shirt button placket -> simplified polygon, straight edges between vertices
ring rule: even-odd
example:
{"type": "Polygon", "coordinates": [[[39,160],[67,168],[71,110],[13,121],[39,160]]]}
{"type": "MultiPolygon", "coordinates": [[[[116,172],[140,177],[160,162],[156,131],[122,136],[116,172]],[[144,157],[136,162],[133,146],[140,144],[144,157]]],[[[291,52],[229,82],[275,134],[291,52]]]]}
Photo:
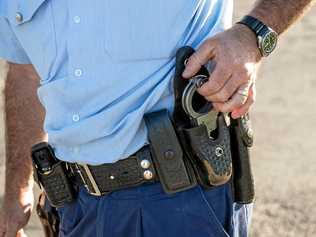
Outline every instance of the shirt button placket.
{"type": "MultiPolygon", "coordinates": [[[[75,13],[72,18],[73,23],[77,24],[77,25],[81,23],[81,17],[79,15],[75,15],[75,13]]],[[[74,76],[77,77],[77,78],[82,76],[83,72],[81,68],[75,68],[74,71],[74,76]]],[[[78,30],[80,28],[74,27],[78,30]]]]}
{"type": "MultiPolygon", "coordinates": [[[[72,8],[70,12],[72,16],[70,19],[72,23],[71,29],[72,33],[72,37],[74,37],[69,45],[69,50],[72,58],[71,63],[71,67],[73,71],[73,77],[78,78],[84,77],[83,76],[82,60],[81,62],[79,57],[74,56],[78,53],[78,49],[75,46],[77,45],[79,38],[78,39],[78,34],[80,34],[82,29],[82,20],[80,16],[80,14],[78,14],[78,9],[72,8]]],[[[74,111],[72,115],[72,119],[73,123],[77,123],[81,120],[80,115],[79,113],[74,111]]],[[[74,146],[70,148],[70,149],[72,153],[77,154],[79,153],[81,149],[77,146],[74,146]]]]}

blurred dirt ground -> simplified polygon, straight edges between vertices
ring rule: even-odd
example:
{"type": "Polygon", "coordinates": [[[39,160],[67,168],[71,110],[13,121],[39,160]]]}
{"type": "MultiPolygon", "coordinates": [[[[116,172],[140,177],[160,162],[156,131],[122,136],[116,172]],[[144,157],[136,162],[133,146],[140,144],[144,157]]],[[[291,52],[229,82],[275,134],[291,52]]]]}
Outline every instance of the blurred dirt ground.
{"type": "MultiPolygon", "coordinates": [[[[252,152],[252,159],[256,181],[257,195],[253,218],[251,237],[316,237],[316,157],[315,153],[316,145],[316,101],[315,97],[316,85],[316,9],[314,8],[302,21],[294,26],[281,40],[279,48],[263,65],[257,85],[257,101],[252,114],[254,128],[256,136],[255,146],[252,152]]],[[[3,126],[1,123],[0,133],[0,194],[3,194],[4,166],[4,153],[3,126]]],[[[246,13],[253,1],[248,0],[235,1],[235,15],[236,19],[246,13]]],[[[27,229],[29,237],[43,237],[37,218],[33,217],[27,229]]],[[[0,120],[3,115],[3,101],[0,101],[0,120]]],[[[3,64],[0,62],[0,77],[4,77],[3,64]]],[[[1,81],[1,90],[3,87],[3,81],[1,81]]]]}

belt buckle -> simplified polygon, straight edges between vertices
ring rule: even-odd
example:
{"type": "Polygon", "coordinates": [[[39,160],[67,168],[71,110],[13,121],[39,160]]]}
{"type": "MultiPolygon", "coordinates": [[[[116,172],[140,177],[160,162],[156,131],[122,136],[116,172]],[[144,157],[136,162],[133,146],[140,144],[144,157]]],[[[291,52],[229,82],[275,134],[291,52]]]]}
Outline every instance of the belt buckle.
{"type": "Polygon", "coordinates": [[[89,194],[93,195],[94,196],[101,196],[102,194],[96,182],[95,178],[94,178],[90,169],[88,165],[86,164],[77,164],[76,162],[75,166],[76,165],[78,172],[83,182],[85,187],[89,194]],[[80,167],[84,170],[92,186],[93,190],[90,189],[89,185],[86,180],[81,171],[80,167]]]}

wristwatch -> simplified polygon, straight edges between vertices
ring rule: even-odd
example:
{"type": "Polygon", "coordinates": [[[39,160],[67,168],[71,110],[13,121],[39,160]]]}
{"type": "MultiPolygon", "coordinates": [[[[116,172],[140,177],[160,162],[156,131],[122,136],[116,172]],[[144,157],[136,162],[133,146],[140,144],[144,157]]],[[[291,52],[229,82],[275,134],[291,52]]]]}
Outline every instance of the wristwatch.
{"type": "Polygon", "coordinates": [[[251,16],[247,15],[242,20],[238,22],[237,23],[245,25],[253,31],[256,35],[258,42],[258,46],[262,56],[266,57],[270,55],[273,52],[277,45],[278,39],[278,34],[272,29],[263,23],[259,20],[251,16]]]}

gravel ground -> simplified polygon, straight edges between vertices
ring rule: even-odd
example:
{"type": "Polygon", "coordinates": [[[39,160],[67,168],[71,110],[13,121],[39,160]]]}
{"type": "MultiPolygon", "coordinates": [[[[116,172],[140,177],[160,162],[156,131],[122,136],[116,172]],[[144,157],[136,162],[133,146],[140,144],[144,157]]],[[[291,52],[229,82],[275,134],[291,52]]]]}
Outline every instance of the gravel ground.
{"type": "MultiPolygon", "coordinates": [[[[312,237],[316,236],[316,159],[314,151],[316,147],[316,101],[314,97],[316,88],[315,70],[316,54],[316,9],[312,9],[310,13],[299,23],[294,26],[286,35],[281,38],[280,47],[263,65],[257,85],[258,92],[256,105],[253,110],[252,115],[254,128],[256,135],[255,146],[252,151],[252,159],[256,181],[257,193],[252,226],[251,237],[312,237]]],[[[3,194],[4,158],[3,123],[0,127],[0,182],[0,194],[3,194]]],[[[30,237],[43,237],[37,218],[33,216],[31,221],[27,228],[27,232],[30,237]]],[[[247,0],[238,0],[235,5],[237,18],[244,14],[249,8],[253,1],[247,0]]],[[[4,75],[3,63],[0,62],[0,78],[4,75]]],[[[3,102],[0,100],[0,110],[3,111],[3,102]]],[[[0,112],[0,119],[4,114],[0,112]]]]}

